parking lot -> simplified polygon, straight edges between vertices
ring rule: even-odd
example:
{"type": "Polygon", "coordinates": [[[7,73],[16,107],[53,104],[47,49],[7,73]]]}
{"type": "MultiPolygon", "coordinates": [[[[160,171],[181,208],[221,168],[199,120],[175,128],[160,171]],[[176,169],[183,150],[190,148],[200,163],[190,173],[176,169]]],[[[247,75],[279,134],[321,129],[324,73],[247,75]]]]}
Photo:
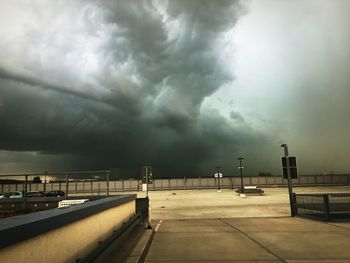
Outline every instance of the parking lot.
{"type": "MultiPolygon", "coordinates": [[[[165,218],[169,219],[220,218],[245,217],[269,217],[290,216],[288,192],[288,188],[264,188],[264,195],[248,195],[242,199],[234,190],[222,190],[220,193],[213,189],[207,190],[191,190],[157,191],[149,191],[149,196],[151,201],[152,215],[152,219],[156,219],[165,218]]],[[[295,187],[293,192],[298,193],[350,193],[350,186],[341,186],[327,187],[295,187]]],[[[135,192],[139,197],[143,197],[147,194],[144,192],[135,192]]]]}
{"type": "MultiPolygon", "coordinates": [[[[318,262],[331,263],[341,263],[350,262],[350,222],[325,222],[297,217],[290,217],[288,190],[284,188],[266,188],[263,196],[249,196],[242,198],[232,190],[224,190],[220,192],[213,190],[161,191],[148,193],[152,203],[152,223],[155,234],[144,262],[251,262],[267,262],[314,263],[318,262]]],[[[294,188],[294,193],[350,193],[350,187],[322,187],[302,188],[294,188]]],[[[129,262],[135,262],[132,253],[129,262]]],[[[138,197],[146,194],[138,191],[138,197]]]]}

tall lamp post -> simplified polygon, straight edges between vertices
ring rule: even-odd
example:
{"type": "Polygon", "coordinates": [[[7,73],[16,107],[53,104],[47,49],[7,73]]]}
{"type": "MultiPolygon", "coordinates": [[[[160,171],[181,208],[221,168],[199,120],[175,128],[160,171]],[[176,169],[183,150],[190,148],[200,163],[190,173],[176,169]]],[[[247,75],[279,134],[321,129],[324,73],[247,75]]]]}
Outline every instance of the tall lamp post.
{"type": "Polygon", "coordinates": [[[243,171],[242,160],[244,160],[244,158],[240,157],[236,159],[240,160],[239,161],[240,165],[238,168],[240,169],[241,185],[241,191],[240,196],[243,197],[245,196],[244,192],[243,177],[243,171]]]}
{"type": "Polygon", "coordinates": [[[292,184],[290,166],[289,157],[288,148],[287,144],[283,144],[280,146],[284,148],[284,152],[286,164],[287,179],[288,183],[289,199],[290,203],[291,215],[292,217],[295,216],[294,204],[293,199],[293,195],[292,184]]]}

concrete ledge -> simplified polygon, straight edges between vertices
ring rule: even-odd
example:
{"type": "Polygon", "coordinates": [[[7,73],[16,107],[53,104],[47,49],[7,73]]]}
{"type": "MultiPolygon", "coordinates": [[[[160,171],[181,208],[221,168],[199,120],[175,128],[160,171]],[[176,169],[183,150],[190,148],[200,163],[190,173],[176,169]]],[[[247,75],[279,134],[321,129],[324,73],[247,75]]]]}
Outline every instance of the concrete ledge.
{"type": "Polygon", "coordinates": [[[56,209],[18,216],[1,220],[0,225],[1,244],[0,253],[1,261],[8,262],[32,262],[43,263],[76,262],[84,258],[108,239],[136,214],[136,195],[127,195],[121,196],[111,197],[95,201],[78,206],[61,209],[56,209]]]}
{"type": "Polygon", "coordinates": [[[143,262],[148,252],[148,250],[151,244],[151,240],[152,232],[154,235],[154,230],[152,229],[146,229],[148,230],[144,230],[144,231],[133,249],[126,261],[126,263],[134,263],[143,262]]]}
{"type": "Polygon", "coordinates": [[[136,195],[125,195],[121,196],[111,197],[98,200],[79,206],[72,207],[65,209],[55,209],[8,218],[0,220],[0,236],[5,238],[0,238],[0,248],[25,240],[71,223],[100,212],[113,207],[118,206],[136,199],[136,195]]]}

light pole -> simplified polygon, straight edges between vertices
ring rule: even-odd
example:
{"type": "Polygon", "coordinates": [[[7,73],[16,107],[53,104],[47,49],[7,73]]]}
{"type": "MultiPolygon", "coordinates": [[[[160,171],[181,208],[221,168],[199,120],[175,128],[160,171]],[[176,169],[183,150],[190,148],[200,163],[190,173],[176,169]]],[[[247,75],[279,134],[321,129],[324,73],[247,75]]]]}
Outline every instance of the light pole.
{"type": "Polygon", "coordinates": [[[217,168],[217,172],[218,184],[218,192],[220,192],[221,191],[220,186],[220,174],[219,169],[220,171],[220,166],[215,167],[217,168]]]}
{"type": "Polygon", "coordinates": [[[44,172],[44,191],[46,194],[46,184],[47,176],[48,172],[44,172]]]}
{"type": "Polygon", "coordinates": [[[238,159],[239,160],[240,164],[239,169],[240,169],[241,185],[241,196],[244,196],[244,192],[243,177],[243,171],[242,160],[244,160],[244,158],[240,157],[236,159],[238,159]]]}
{"type": "Polygon", "coordinates": [[[291,215],[293,217],[295,216],[294,207],[293,197],[292,182],[291,177],[290,166],[289,157],[288,148],[287,144],[283,144],[280,146],[284,148],[284,152],[286,164],[287,176],[288,183],[289,199],[290,203],[291,215]]]}

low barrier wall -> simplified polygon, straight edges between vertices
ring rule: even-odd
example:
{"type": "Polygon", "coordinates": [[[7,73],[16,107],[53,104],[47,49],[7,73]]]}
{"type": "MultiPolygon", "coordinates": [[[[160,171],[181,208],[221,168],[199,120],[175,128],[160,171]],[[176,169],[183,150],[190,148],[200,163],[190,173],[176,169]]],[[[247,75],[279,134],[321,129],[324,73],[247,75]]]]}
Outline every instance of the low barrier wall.
{"type": "Polygon", "coordinates": [[[61,209],[54,209],[0,220],[0,256],[1,262],[37,262],[35,263],[48,262],[52,263],[59,262],[77,262],[85,257],[111,235],[126,222],[136,214],[136,195],[123,195],[121,196],[109,197],[87,203],[83,205],[61,209]]]}

